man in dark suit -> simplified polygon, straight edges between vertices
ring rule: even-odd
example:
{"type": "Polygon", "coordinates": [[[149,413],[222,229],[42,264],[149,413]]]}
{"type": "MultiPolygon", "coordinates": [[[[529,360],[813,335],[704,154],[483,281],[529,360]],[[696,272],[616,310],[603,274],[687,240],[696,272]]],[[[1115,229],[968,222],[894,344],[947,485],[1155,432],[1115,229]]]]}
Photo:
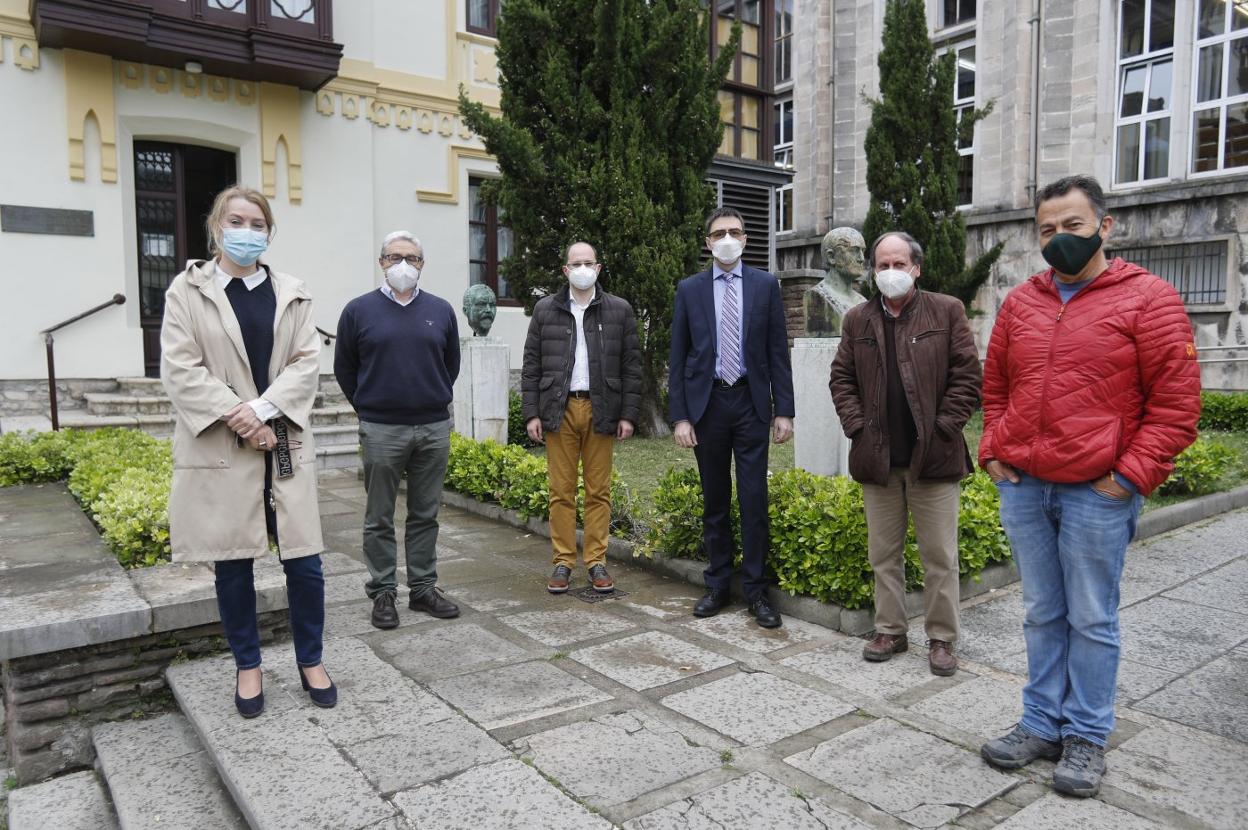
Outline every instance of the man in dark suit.
{"type": "Polygon", "coordinates": [[[704,494],[704,544],[710,561],[704,573],[707,592],[694,608],[695,617],[712,617],[727,604],[735,550],[730,519],[731,486],[730,463],[735,457],[742,530],[743,584],[750,612],[761,627],[780,627],[781,617],[768,602],[764,570],[769,544],[767,474],[769,431],[777,444],[789,440],[793,431],[794,397],[784,311],[778,282],[773,275],[740,262],[747,239],[741,213],[726,207],[711,212],[706,224],[706,244],[713,257],[712,268],[682,280],[676,292],[669,371],[669,402],[677,446],[694,449],[704,494]]]}

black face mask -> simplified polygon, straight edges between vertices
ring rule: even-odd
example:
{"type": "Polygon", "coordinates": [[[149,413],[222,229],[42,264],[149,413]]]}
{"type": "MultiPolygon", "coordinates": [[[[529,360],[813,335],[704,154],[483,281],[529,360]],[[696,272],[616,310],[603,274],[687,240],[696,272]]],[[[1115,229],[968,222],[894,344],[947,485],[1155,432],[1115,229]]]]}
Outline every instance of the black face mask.
{"type": "Polygon", "coordinates": [[[1077,276],[1088,264],[1103,244],[1099,229],[1090,237],[1084,237],[1069,233],[1057,233],[1041,251],[1043,259],[1058,272],[1067,276],[1077,276]]]}

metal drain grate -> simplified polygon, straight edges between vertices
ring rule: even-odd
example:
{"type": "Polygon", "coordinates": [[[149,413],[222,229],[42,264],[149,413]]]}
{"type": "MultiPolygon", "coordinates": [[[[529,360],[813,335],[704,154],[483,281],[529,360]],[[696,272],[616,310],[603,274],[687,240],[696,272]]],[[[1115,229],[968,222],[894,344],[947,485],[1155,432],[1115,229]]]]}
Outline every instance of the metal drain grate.
{"type": "Polygon", "coordinates": [[[576,597],[588,603],[594,603],[602,600],[615,599],[628,596],[629,593],[617,589],[610,593],[599,593],[591,586],[587,586],[571,593],[576,597]]]}

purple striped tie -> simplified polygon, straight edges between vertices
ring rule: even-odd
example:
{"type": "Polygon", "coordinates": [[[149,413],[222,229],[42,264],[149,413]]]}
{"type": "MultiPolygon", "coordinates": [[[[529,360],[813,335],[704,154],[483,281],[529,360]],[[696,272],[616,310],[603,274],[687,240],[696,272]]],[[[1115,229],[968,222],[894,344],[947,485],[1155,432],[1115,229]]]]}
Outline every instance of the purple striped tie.
{"type": "Polygon", "coordinates": [[[730,385],[735,383],[742,374],[740,357],[739,303],[733,274],[724,274],[725,288],[722,302],[720,331],[719,335],[720,373],[721,380],[730,385]]]}

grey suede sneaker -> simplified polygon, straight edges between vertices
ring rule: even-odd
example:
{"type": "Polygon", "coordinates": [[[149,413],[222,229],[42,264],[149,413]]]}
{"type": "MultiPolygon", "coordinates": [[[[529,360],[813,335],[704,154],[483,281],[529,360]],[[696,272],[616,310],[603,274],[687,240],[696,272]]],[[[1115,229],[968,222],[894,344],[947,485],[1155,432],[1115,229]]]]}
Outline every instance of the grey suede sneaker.
{"type": "Polygon", "coordinates": [[[1055,769],[1052,784],[1054,790],[1076,797],[1087,798],[1098,794],[1101,782],[1106,770],[1103,748],[1080,737],[1072,736],[1064,739],[1064,746],[1061,758],[1055,769]]]}
{"type": "Polygon", "coordinates": [[[1061,743],[1044,739],[1025,732],[1020,726],[1016,726],[1011,732],[1006,735],[983,744],[980,755],[991,765],[1001,769],[1012,770],[1021,768],[1038,759],[1055,761],[1062,757],[1063,747],[1061,743]]]}

